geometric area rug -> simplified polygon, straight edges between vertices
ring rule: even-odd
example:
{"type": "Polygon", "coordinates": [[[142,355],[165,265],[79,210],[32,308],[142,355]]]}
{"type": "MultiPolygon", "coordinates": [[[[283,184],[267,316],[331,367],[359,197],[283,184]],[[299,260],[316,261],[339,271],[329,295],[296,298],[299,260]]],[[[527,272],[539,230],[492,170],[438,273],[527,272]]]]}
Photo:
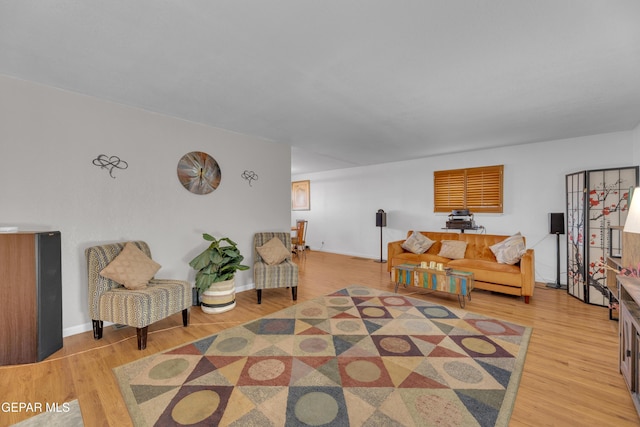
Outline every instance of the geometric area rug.
{"type": "Polygon", "coordinates": [[[531,333],[531,328],[479,315],[460,309],[445,307],[410,297],[360,286],[351,286],[326,296],[294,305],[275,313],[179,347],[113,369],[135,426],[201,425],[206,426],[507,426],[512,412],[531,333]]]}

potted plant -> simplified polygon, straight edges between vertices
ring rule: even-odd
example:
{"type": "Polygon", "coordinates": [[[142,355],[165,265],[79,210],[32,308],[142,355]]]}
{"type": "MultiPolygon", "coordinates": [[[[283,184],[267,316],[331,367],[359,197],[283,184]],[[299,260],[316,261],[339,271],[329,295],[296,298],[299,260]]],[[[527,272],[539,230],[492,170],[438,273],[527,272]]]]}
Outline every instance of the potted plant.
{"type": "Polygon", "coordinates": [[[190,261],[189,265],[196,270],[196,287],[200,296],[202,310],[206,313],[221,313],[233,309],[235,305],[235,287],[234,276],[237,271],[250,269],[249,267],[240,263],[245,259],[240,253],[235,242],[226,237],[218,239],[204,232],[203,237],[206,241],[211,242],[207,249],[190,261]]]}

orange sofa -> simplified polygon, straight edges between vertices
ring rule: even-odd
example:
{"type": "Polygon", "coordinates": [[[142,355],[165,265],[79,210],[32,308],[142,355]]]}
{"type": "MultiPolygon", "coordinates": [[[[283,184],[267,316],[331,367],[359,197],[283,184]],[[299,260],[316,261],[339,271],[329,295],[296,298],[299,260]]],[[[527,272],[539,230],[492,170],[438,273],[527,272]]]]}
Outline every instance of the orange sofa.
{"type": "MultiPolygon", "coordinates": [[[[535,284],[535,262],[533,249],[527,249],[519,262],[513,265],[499,263],[490,247],[508,238],[510,236],[467,233],[429,232],[419,232],[435,242],[425,253],[417,254],[408,251],[402,248],[403,240],[388,243],[388,272],[395,266],[406,263],[418,264],[423,261],[441,263],[450,268],[474,273],[474,289],[479,289],[498,292],[512,295],[523,296],[525,303],[529,303],[529,299],[533,295],[535,284]],[[444,240],[454,240],[465,241],[467,245],[463,259],[451,259],[438,256],[444,240]]],[[[414,232],[408,231],[407,238],[414,232]]]]}

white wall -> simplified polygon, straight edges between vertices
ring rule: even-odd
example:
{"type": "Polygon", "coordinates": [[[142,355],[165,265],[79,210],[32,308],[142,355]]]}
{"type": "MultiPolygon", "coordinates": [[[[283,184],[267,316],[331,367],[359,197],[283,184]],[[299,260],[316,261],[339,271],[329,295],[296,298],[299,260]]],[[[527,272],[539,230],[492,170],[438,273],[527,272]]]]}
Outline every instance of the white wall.
{"type": "Polygon", "coordinates": [[[633,157],[635,164],[640,164],[640,122],[633,131],[632,133],[633,147],[633,157]]]}
{"type": "MultiPolygon", "coordinates": [[[[86,265],[83,250],[91,245],[109,242],[139,239],[149,243],[154,259],[163,266],[156,277],[168,277],[193,281],[194,274],[187,262],[207,245],[200,235],[207,232],[217,237],[227,236],[236,241],[247,262],[251,262],[252,234],[258,231],[288,231],[290,220],[290,150],[288,146],[172,118],[6,77],[0,77],[0,225],[17,225],[24,230],[61,230],[62,240],[63,323],[65,336],[90,329],[87,305],[86,265]],[[216,159],[222,171],[222,181],[217,190],[207,195],[194,195],[183,188],[177,178],[176,169],[179,159],[189,151],[205,151],[216,159]],[[107,170],[93,165],[91,161],[101,154],[118,157],[128,163],[127,170],[114,170],[115,179],[111,178],[107,170]],[[245,170],[254,171],[259,177],[251,185],[241,177],[245,170]]],[[[252,287],[252,270],[236,274],[236,286],[242,288],[252,287]]]]}
{"type": "MultiPolygon", "coordinates": [[[[543,282],[556,282],[556,238],[549,233],[549,212],[565,212],[565,174],[586,170],[630,166],[639,164],[629,154],[633,150],[634,132],[618,132],[614,133],[427,158],[401,162],[293,176],[293,180],[309,179],[311,187],[311,211],[292,211],[292,224],[300,217],[309,220],[307,243],[313,249],[378,259],[380,255],[380,229],[375,226],[375,211],[383,208],[387,213],[387,227],[383,229],[383,256],[386,260],[386,242],[404,239],[408,230],[439,231],[445,224],[448,215],[433,213],[433,171],[504,164],[504,213],[500,215],[492,214],[475,214],[476,223],[485,226],[487,234],[511,234],[519,231],[527,238],[527,245],[536,250],[536,280],[543,282]]],[[[561,237],[561,274],[566,274],[566,235],[561,237]]]]}

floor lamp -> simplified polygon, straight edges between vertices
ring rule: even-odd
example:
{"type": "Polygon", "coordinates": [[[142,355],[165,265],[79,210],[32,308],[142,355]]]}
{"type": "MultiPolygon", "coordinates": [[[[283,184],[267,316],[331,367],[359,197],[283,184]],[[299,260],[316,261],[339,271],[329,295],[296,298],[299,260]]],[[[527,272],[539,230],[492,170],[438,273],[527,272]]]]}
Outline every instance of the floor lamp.
{"type": "Polygon", "coordinates": [[[383,243],[382,228],[387,226],[386,225],[386,214],[383,209],[379,209],[376,214],[376,226],[381,228],[380,229],[380,258],[379,260],[375,260],[375,262],[384,263],[387,261],[383,260],[382,255],[383,243]]]}
{"type": "Polygon", "coordinates": [[[556,270],[556,283],[547,283],[547,287],[551,287],[559,289],[567,289],[566,285],[562,285],[560,282],[560,235],[565,234],[564,225],[564,213],[549,213],[550,223],[550,234],[555,234],[556,236],[557,251],[556,270]]]}

